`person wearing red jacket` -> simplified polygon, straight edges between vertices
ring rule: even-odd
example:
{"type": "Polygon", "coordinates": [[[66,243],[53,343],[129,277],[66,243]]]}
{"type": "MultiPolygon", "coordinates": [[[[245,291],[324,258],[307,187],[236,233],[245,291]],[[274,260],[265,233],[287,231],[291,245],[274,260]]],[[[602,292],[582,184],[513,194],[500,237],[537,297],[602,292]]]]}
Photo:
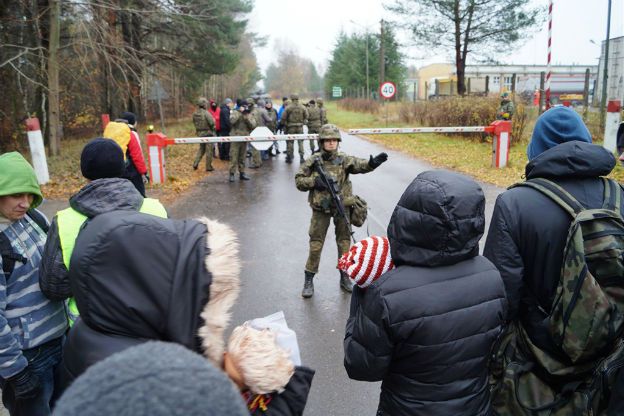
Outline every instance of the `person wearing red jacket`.
{"type": "Polygon", "coordinates": [[[129,141],[126,156],[126,170],[123,177],[130,180],[143,197],[146,197],[145,190],[145,184],[149,181],[149,177],[147,173],[147,168],[143,154],[138,133],[136,130],[136,117],[134,113],[130,112],[125,112],[121,114],[120,120],[126,122],[130,128],[131,137],[129,141]]]}

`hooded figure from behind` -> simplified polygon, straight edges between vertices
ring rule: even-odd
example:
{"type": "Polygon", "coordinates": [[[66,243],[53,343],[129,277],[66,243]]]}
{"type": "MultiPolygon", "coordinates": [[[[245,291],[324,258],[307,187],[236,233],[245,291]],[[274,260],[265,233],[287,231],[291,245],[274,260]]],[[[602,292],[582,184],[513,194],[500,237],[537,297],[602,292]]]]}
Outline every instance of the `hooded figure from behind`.
{"type": "Polygon", "coordinates": [[[447,171],[426,171],[417,176],[404,192],[393,213],[388,228],[391,256],[396,268],[385,273],[365,289],[354,287],[344,343],[344,364],[350,378],[365,381],[382,381],[378,415],[406,416],[465,415],[490,415],[490,405],[487,364],[492,346],[501,332],[506,306],[503,283],[497,270],[486,258],[478,255],[479,241],[483,234],[485,198],[482,189],[473,179],[447,171]]]}
{"type": "Polygon", "coordinates": [[[240,266],[236,236],[229,226],[204,218],[193,220],[171,220],[137,212],[116,211],[99,215],[86,223],[77,239],[71,262],[69,281],[81,316],[70,332],[65,345],[62,379],[64,387],[85,371],[87,367],[117,352],[149,340],[157,340],[178,343],[195,352],[202,353],[216,365],[220,366],[224,349],[223,332],[229,321],[230,311],[238,295],[240,266]],[[132,249],[141,246],[140,253],[132,249]]]}

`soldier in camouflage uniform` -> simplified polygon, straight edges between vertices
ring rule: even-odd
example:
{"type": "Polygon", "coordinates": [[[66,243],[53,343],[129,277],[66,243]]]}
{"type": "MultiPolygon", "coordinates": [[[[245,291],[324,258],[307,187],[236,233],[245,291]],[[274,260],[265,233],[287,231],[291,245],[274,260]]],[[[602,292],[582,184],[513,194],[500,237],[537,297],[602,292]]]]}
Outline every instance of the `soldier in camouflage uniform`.
{"type": "MultiPolygon", "coordinates": [[[[206,108],[208,104],[208,100],[202,96],[197,102],[198,108],[192,116],[196,132],[196,137],[212,137],[216,136],[216,127],[214,119],[208,112],[206,108]]],[[[206,171],[213,171],[212,162],[214,149],[214,145],[211,143],[200,143],[193,165],[193,169],[197,170],[202,157],[206,152],[206,171]]]]}
{"type": "MultiPolygon", "coordinates": [[[[286,108],[282,116],[281,123],[285,128],[285,134],[303,134],[303,125],[307,123],[308,115],[307,109],[299,103],[299,98],[297,94],[292,94],[290,98],[292,102],[286,108]]],[[[287,141],[287,150],[286,163],[292,163],[294,151],[294,145],[293,141],[287,141]]],[[[300,157],[300,162],[304,164],[304,145],[302,140],[298,140],[298,150],[300,157]]]]}
{"type": "MultiPolygon", "coordinates": [[[[265,107],[269,120],[265,125],[270,129],[273,134],[275,134],[277,129],[278,115],[277,111],[273,107],[272,101],[268,100],[265,105],[265,107]]],[[[275,155],[277,155],[279,151],[278,148],[277,141],[273,141],[273,147],[276,151],[275,155]]],[[[271,148],[268,155],[273,156],[271,148]]]]}
{"type": "Polygon", "coordinates": [[[316,101],[317,106],[320,110],[321,124],[322,125],[328,124],[327,115],[326,108],[325,110],[323,99],[319,96],[316,101]]]}
{"type": "MultiPolygon", "coordinates": [[[[249,108],[247,102],[243,100],[238,108],[231,113],[231,126],[230,136],[248,136],[256,126],[256,122],[249,108]]],[[[230,170],[229,181],[234,183],[237,167],[239,172],[239,177],[242,181],[251,179],[245,173],[245,161],[248,142],[232,142],[230,150],[230,170]]]]}
{"type": "MultiPolygon", "coordinates": [[[[308,108],[308,121],[307,125],[309,134],[318,134],[320,130],[321,125],[321,113],[320,108],[316,106],[315,100],[310,100],[308,108]]],[[[310,139],[310,148],[312,153],[316,152],[315,151],[315,145],[314,140],[310,139]]]]}
{"type": "MultiPolygon", "coordinates": [[[[322,164],[325,171],[337,184],[343,201],[353,196],[351,182],[348,175],[371,172],[387,160],[387,153],[381,153],[373,158],[372,154],[368,160],[347,155],[338,151],[338,144],[341,140],[340,132],[336,126],[328,124],[321,127],[319,135],[320,152],[314,154],[303,163],[295,177],[296,188],[304,192],[309,192],[308,200],[312,210],[312,216],[309,229],[309,253],[305,268],[305,277],[302,297],[309,298],[314,294],[313,277],[317,273],[321,254],[330,220],[334,221],[338,258],[350,248],[350,233],[347,223],[343,218],[338,216],[336,207],[330,193],[314,168],[314,164],[317,160],[322,164]]],[[[341,272],[340,277],[340,286],[346,291],[351,292],[352,286],[347,275],[341,272]]],[[[345,207],[348,217],[349,208],[345,207]]]]}
{"type": "Polygon", "coordinates": [[[514,114],[515,108],[510,96],[509,92],[505,92],[501,94],[501,104],[499,109],[497,113],[497,120],[511,120],[514,114]]]}

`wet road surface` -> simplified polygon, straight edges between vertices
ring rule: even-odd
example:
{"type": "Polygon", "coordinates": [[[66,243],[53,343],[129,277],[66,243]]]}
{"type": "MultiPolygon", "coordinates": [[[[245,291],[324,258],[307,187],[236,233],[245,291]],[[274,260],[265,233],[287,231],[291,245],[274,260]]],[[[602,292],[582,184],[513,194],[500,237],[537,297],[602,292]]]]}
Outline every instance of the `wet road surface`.
{"type": "MultiPolygon", "coordinates": [[[[306,194],[297,190],[294,184],[294,176],[300,166],[297,160],[291,165],[285,164],[283,152],[278,158],[264,162],[263,168],[246,171],[251,177],[251,181],[228,183],[228,172],[217,172],[205,178],[188,193],[168,208],[173,219],[206,216],[230,224],[239,236],[243,265],[241,277],[242,285],[241,295],[233,313],[232,325],[283,310],[290,327],[296,331],[304,364],[316,370],[305,414],[312,416],[374,414],[378,401],[380,383],[366,383],[349,380],[344,369],[342,344],[350,297],[339,289],[336,265],[337,256],[333,226],[329,230],[323,252],[320,268],[315,280],[315,296],[305,301],[300,295],[308,247],[308,229],[311,213],[306,194]]],[[[344,135],[341,149],[351,155],[367,158],[384,150],[389,153],[389,161],[373,172],[363,175],[352,175],[354,193],[363,197],[370,207],[368,226],[371,235],[385,235],[386,227],[395,206],[406,187],[419,172],[431,169],[430,165],[353,136],[344,135]]],[[[482,183],[486,196],[486,231],[496,197],[503,189],[482,183]]],[[[356,228],[356,241],[366,237],[367,227],[367,223],[361,228],[356,228]]]]}

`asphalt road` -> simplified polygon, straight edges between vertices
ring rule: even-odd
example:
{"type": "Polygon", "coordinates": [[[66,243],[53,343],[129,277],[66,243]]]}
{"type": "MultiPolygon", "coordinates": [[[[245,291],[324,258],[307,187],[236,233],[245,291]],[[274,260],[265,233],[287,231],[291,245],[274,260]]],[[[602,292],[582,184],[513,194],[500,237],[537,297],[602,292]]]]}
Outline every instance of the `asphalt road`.
{"type": "MultiPolygon", "coordinates": [[[[331,226],[327,237],[319,272],[315,280],[315,296],[305,301],[300,295],[308,246],[308,229],[311,211],[307,202],[307,193],[299,192],[294,185],[294,177],[300,163],[286,164],[283,155],[265,163],[261,169],[248,171],[252,181],[228,183],[227,172],[217,172],[207,177],[170,207],[170,213],[175,218],[206,216],[230,224],[238,234],[241,245],[241,257],[243,261],[241,295],[233,313],[232,325],[283,310],[290,327],[297,332],[303,364],[317,370],[305,414],[312,416],[374,414],[378,401],[379,383],[366,383],[349,380],[344,369],[342,344],[350,297],[339,289],[334,236],[331,226]]],[[[371,174],[352,176],[354,192],[366,199],[370,208],[368,227],[370,234],[385,235],[386,227],[393,210],[403,191],[418,173],[430,169],[431,165],[389,150],[389,161],[371,174]]],[[[352,155],[364,157],[384,151],[382,147],[356,137],[346,135],[341,145],[342,150],[352,155]]],[[[482,184],[487,199],[486,218],[490,218],[495,198],[502,189],[489,185],[482,184]]],[[[356,241],[366,237],[367,224],[356,231],[356,241]]]]}

